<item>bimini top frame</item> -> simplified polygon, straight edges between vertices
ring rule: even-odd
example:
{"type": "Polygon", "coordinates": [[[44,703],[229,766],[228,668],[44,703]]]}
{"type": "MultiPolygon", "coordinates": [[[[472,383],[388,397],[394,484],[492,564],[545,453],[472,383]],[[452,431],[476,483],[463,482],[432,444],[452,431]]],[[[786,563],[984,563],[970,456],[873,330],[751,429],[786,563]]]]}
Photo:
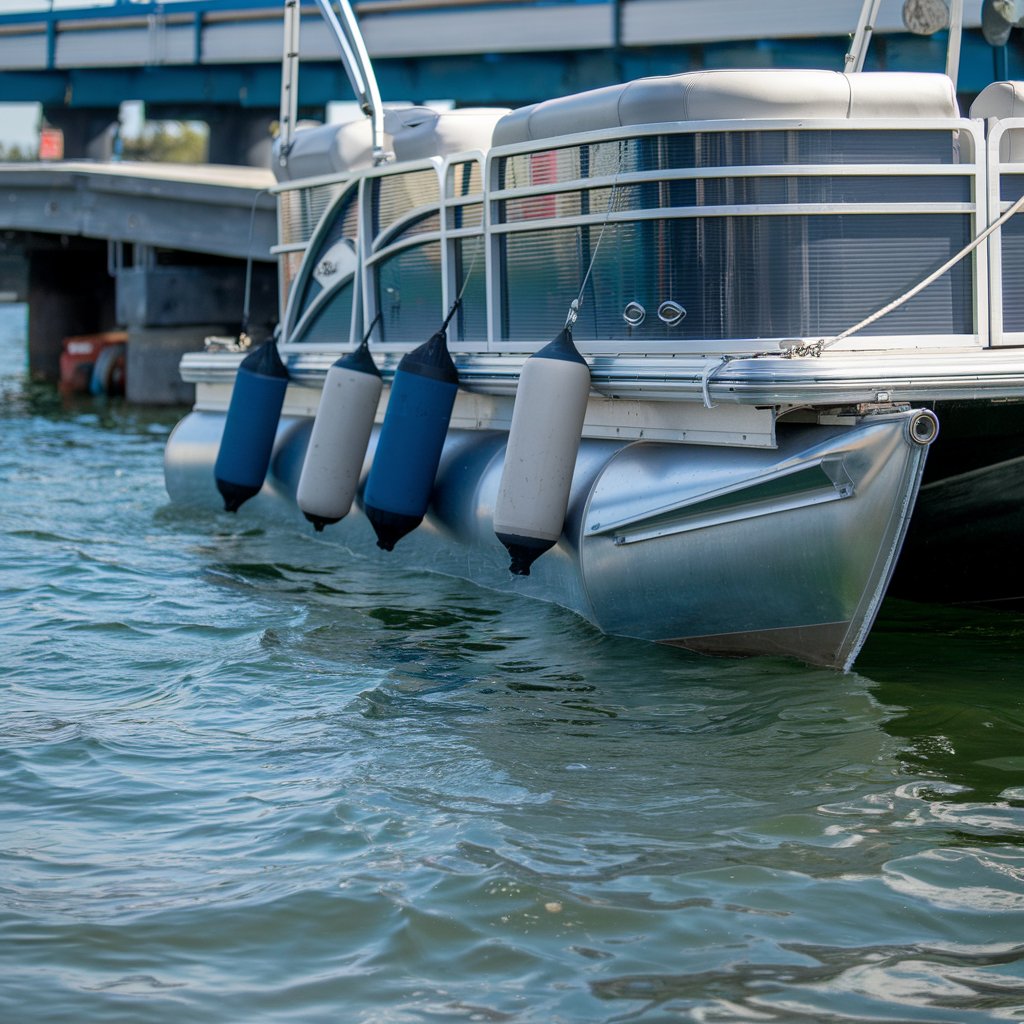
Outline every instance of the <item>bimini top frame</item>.
{"type": "MultiPolygon", "coordinates": [[[[371,119],[373,160],[375,164],[385,163],[389,158],[384,142],[384,111],[376,77],[357,22],[348,0],[315,0],[322,16],[335,39],[345,71],[361,110],[371,119]]],[[[285,0],[284,11],[285,22],[280,114],[282,136],[278,154],[282,165],[286,165],[296,126],[298,83],[300,21],[301,15],[298,0],[285,0]]]]}
{"type": "MultiPolygon", "coordinates": [[[[862,7],[850,51],[846,54],[844,71],[848,74],[862,72],[882,0],[863,0],[862,7]]],[[[963,0],[949,0],[949,33],[947,46],[946,75],[953,81],[954,89],[957,83],[961,44],[963,13],[963,0]]],[[[917,4],[919,0],[904,0],[904,21],[910,7],[917,4]]],[[[938,31],[942,26],[936,26],[932,31],[938,31]]]]}

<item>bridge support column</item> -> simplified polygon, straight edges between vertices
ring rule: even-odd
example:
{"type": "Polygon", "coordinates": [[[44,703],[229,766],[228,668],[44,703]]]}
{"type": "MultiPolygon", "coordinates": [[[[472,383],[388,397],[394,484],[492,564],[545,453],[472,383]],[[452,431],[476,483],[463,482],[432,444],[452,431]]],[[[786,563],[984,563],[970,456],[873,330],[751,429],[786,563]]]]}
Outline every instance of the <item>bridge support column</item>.
{"type": "Polygon", "coordinates": [[[111,160],[119,121],[119,110],[115,108],[59,108],[45,107],[43,115],[49,124],[63,132],[64,140],[64,158],[69,159],[81,158],[102,161],[111,160]]]}
{"type": "Polygon", "coordinates": [[[254,110],[224,107],[216,107],[205,112],[204,116],[209,128],[209,139],[208,162],[213,163],[265,167],[270,167],[273,142],[271,129],[278,116],[278,111],[259,109],[254,110]]]}
{"type": "Polygon", "coordinates": [[[205,336],[226,333],[223,324],[201,324],[184,327],[149,327],[137,325],[129,327],[126,366],[126,399],[131,403],[155,406],[189,405],[195,400],[195,385],[182,381],[179,369],[180,358],[186,353],[202,351],[205,336]]]}
{"type": "Polygon", "coordinates": [[[114,283],[108,272],[106,243],[80,238],[50,247],[29,249],[28,286],[27,290],[29,309],[28,351],[30,375],[54,383],[59,379],[59,363],[63,339],[68,336],[110,330],[114,325],[114,283]]]}
{"type": "MultiPolygon", "coordinates": [[[[178,263],[156,262],[155,254],[142,246],[134,246],[135,265],[117,267],[117,319],[128,328],[126,396],[130,402],[151,405],[187,404],[194,400],[194,385],[181,381],[178,366],[183,354],[201,350],[207,335],[237,335],[244,307],[245,265],[239,261],[202,261],[200,256],[177,253],[178,263]]],[[[276,317],[276,266],[262,260],[252,266],[250,301],[250,333],[257,342],[265,340],[276,317]]]]}

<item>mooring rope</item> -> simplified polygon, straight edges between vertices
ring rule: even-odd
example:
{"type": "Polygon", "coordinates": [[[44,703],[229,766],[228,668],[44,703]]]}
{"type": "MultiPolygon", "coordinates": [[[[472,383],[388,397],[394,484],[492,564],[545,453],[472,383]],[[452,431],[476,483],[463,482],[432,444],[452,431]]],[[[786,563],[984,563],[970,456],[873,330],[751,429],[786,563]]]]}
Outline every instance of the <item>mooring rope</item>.
{"type": "Polygon", "coordinates": [[[253,260],[252,252],[257,204],[260,198],[269,192],[269,188],[263,188],[254,193],[250,211],[245,274],[243,296],[243,306],[239,342],[241,348],[246,348],[251,343],[251,339],[246,343],[243,339],[249,339],[248,331],[249,327],[253,260]]]}
{"type": "Polygon", "coordinates": [[[449,311],[442,324],[441,331],[446,331],[450,323],[463,303],[463,297],[469,282],[476,267],[480,254],[484,248],[484,240],[482,235],[479,239],[481,243],[474,255],[457,296],[450,307],[449,311]]]}
{"type": "Polygon", "coordinates": [[[813,347],[818,348],[814,355],[851,336],[880,319],[888,313],[898,308],[915,296],[978,248],[990,235],[1024,207],[1024,195],[1021,195],[1003,214],[949,260],[913,287],[891,302],[866,318],[839,334],[827,339],[820,339],[813,347]]]}
{"type": "Polygon", "coordinates": [[[571,328],[578,318],[579,311],[582,306],[584,294],[593,269],[608,225],[612,216],[615,211],[619,196],[618,191],[618,180],[622,171],[624,147],[620,141],[618,157],[615,173],[612,180],[607,208],[601,226],[598,238],[593,250],[589,264],[583,278],[577,297],[571,302],[564,326],[571,328]]]}

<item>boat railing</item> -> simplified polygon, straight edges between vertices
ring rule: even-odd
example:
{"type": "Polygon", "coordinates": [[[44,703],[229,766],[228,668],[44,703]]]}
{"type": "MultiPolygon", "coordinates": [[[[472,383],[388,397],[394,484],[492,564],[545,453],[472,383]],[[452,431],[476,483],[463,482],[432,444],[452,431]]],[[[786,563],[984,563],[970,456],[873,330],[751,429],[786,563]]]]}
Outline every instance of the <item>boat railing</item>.
{"type": "MultiPolygon", "coordinates": [[[[494,148],[488,153],[388,165],[344,176],[279,185],[282,285],[288,297],[284,336],[290,344],[344,349],[381,313],[380,343],[398,353],[415,346],[461,294],[463,307],[451,331],[452,347],[464,352],[533,351],[558,331],[585,278],[582,309],[573,334],[587,354],[741,354],[777,350],[839,333],[890,301],[950,258],[987,224],[990,183],[981,121],[931,118],[912,121],[868,118],[692,122],[643,125],[494,148]],[[338,219],[348,219],[361,270],[353,270],[347,300],[339,281],[329,295],[314,273],[342,229],[338,219]]],[[[983,247],[899,309],[838,347],[848,349],[978,348],[989,341],[988,255],[983,247]]]]}
{"type": "Polygon", "coordinates": [[[315,345],[328,351],[344,348],[381,314],[380,339],[399,352],[423,342],[423,331],[442,318],[458,296],[464,300],[451,328],[452,338],[481,338],[480,348],[486,349],[486,269],[483,254],[483,155],[469,152],[443,160],[424,160],[368,169],[327,193],[324,181],[291,183],[278,187],[284,243],[277,248],[282,262],[282,288],[287,296],[282,324],[286,348],[315,345]],[[359,257],[347,274],[324,273],[336,265],[342,242],[359,257]],[[322,205],[314,225],[313,216],[317,200],[322,205]]]}
{"type": "MultiPolygon", "coordinates": [[[[984,147],[979,124],[963,119],[865,120],[719,121],[636,126],[493,149],[488,156],[488,264],[502,268],[501,289],[490,292],[490,341],[505,349],[545,338],[590,268],[587,291],[573,335],[587,352],[747,353],[838,334],[911,287],[968,243],[986,222],[984,147]],[[531,273],[543,254],[543,271],[531,273]]],[[[983,252],[954,269],[907,304],[841,347],[901,348],[981,345],[987,337],[986,258],[983,252]]]]}
{"type": "Polygon", "coordinates": [[[277,197],[278,242],[270,251],[278,257],[279,275],[280,309],[285,310],[291,292],[293,283],[298,274],[310,240],[318,225],[345,188],[348,179],[332,175],[278,186],[273,189],[277,197]]]}
{"type": "MultiPolygon", "coordinates": [[[[956,87],[961,54],[964,0],[947,0],[948,12],[943,12],[941,7],[932,6],[925,18],[921,20],[921,10],[913,12],[919,21],[931,21],[929,25],[920,24],[913,32],[931,35],[947,27],[945,73],[956,87]]],[[[861,10],[850,48],[844,60],[846,74],[854,74],[863,71],[867,54],[882,6],[882,0],[862,0],[861,10]]],[[[908,9],[913,4],[904,0],[902,18],[905,27],[909,26],[908,9]]]]}
{"type": "MultiPolygon", "coordinates": [[[[1024,216],[1016,215],[995,231],[989,240],[991,331],[992,346],[1024,346],[1024,293],[1019,285],[1024,269],[1024,216]]],[[[999,119],[990,129],[987,142],[988,158],[988,174],[987,183],[989,218],[994,221],[1024,194],[1024,117],[999,119]]]]}

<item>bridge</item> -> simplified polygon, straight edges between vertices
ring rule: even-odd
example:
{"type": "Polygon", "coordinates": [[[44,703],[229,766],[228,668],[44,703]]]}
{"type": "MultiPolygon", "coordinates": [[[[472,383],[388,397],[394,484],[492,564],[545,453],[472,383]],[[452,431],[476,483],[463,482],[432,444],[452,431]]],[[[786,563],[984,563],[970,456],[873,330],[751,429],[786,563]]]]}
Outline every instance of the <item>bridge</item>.
{"type": "Polygon", "coordinates": [[[265,337],[277,316],[277,275],[271,248],[276,241],[276,203],[269,190],[274,180],[271,172],[260,168],[62,161],[48,164],[9,164],[0,168],[0,301],[27,301],[30,306],[28,348],[30,370],[38,377],[55,380],[64,337],[119,327],[127,330],[129,341],[129,395],[133,400],[158,404],[189,400],[176,369],[181,353],[200,347],[205,335],[237,333],[248,305],[250,334],[265,337]]]}
{"type": "MultiPolygon", "coordinates": [[[[64,162],[52,165],[7,165],[0,170],[0,295],[29,300],[29,367],[39,376],[54,377],[62,338],[83,330],[128,327],[131,353],[147,353],[145,378],[169,380],[167,395],[177,397],[177,359],[183,347],[194,348],[204,335],[238,330],[246,283],[250,281],[250,326],[257,335],[276,315],[276,273],[269,254],[275,233],[270,171],[254,167],[175,167],[64,162]]],[[[452,99],[461,105],[518,104],[637,77],[709,67],[809,66],[841,68],[861,0],[549,0],[357,0],[356,7],[385,99],[396,100],[452,99]]],[[[145,101],[149,118],[199,119],[211,124],[211,163],[269,165],[270,124],[278,117],[283,0],[6,0],[0,26],[0,102],[40,101],[48,122],[65,130],[65,156],[108,158],[121,101],[145,101]]],[[[302,9],[302,68],[299,78],[299,109],[320,118],[328,101],[350,98],[349,82],[314,5],[302,9]]],[[[871,51],[874,66],[939,70],[944,66],[945,38],[912,36],[901,29],[898,3],[889,3],[871,51]]],[[[960,85],[969,96],[996,77],[1024,76],[1017,46],[992,50],[979,33],[980,0],[968,0],[960,85]]]]}
{"type": "MultiPolygon", "coordinates": [[[[448,99],[459,105],[516,105],[643,76],[712,67],[750,66],[833,67],[840,70],[861,3],[857,0],[780,0],[770,3],[747,0],[360,0],[355,6],[385,101],[448,99]]],[[[210,124],[211,162],[267,164],[269,128],[278,115],[283,0],[6,0],[0,22],[0,101],[40,101],[49,123],[64,130],[66,156],[109,157],[119,104],[126,99],[144,101],[149,118],[196,119],[210,124]]],[[[349,85],[313,3],[302,16],[303,70],[298,98],[304,115],[322,118],[327,102],[350,99],[349,85]]],[[[994,52],[979,32],[981,0],[967,0],[960,89],[970,96],[994,78],[1024,76],[1024,61],[1017,42],[994,52]]],[[[876,68],[892,60],[903,69],[940,70],[944,60],[944,40],[910,35],[903,29],[898,2],[884,4],[870,58],[876,68]]]]}

